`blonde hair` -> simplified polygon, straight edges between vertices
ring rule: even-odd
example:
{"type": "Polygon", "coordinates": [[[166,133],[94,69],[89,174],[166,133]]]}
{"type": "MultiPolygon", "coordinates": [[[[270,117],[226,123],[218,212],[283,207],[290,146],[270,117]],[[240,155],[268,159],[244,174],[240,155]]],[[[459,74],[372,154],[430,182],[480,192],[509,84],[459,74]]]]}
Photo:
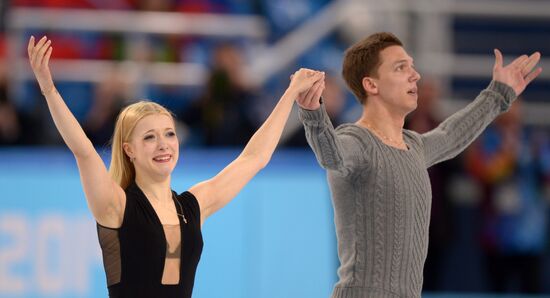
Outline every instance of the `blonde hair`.
{"type": "Polygon", "coordinates": [[[117,118],[112,140],[112,146],[111,161],[109,169],[109,172],[113,180],[117,183],[124,189],[128,187],[135,179],[135,169],[133,164],[124,151],[123,144],[130,141],[130,137],[137,123],[143,118],[149,115],[158,114],[168,115],[173,120],[174,118],[171,112],[162,106],[156,103],[148,101],[139,101],[124,108],[119,114],[117,118]]]}

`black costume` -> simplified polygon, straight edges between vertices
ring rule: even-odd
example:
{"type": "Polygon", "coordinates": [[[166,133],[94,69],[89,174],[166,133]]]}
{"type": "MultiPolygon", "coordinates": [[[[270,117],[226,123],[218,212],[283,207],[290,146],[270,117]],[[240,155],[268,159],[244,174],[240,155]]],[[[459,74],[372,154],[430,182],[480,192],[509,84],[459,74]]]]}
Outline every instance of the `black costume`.
{"type": "Polygon", "coordinates": [[[146,196],[136,184],[132,183],[125,191],[126,195],[126,203],[122,225],[117,229],[97,225],[99,240],[103,255],[103,261],[106,274],[109,293],[110,298],[138,297],[165,298],[191,298],[195,274],[202,250],[203,244],[201,231],[200,210],[198,202],[193,194],[187,191],[177,196],[173,191],[174,204],[178,213],[184,215],[179,217],[179,225],[163,225],[146,196]]]}

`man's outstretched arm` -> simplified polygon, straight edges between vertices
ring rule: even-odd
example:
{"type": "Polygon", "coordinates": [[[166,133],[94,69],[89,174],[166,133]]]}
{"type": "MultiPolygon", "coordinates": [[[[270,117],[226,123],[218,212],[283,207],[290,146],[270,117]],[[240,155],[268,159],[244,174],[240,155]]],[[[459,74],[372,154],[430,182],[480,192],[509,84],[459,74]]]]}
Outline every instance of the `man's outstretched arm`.
{"type": "Polygon", "coordinates": [[[530,56],[524,55],[517,58],[507,66],[503,66],[503,60],[501,52],[495,49],[495,62],[493,70],[493,79],[487,89],[483,90],[473,102],[447,119],[433,130],[421,136],[423,142],[427,167],[455,156],[464,150],[499,114],[508,110],[513,100],[523,92],[529,83],[541,73],[542,69],[535,67],[540,59],[540,53],[536,52],[530,56]]]}

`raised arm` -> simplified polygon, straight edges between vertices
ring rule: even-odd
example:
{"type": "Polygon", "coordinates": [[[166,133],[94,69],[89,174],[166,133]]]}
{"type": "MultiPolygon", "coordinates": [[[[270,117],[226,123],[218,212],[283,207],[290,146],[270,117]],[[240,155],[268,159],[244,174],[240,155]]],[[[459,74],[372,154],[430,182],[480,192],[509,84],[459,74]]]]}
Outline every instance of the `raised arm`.
{"type": "Polygon", "coordinates": [[[125,199],[124,191],[111,178],[103,162],[90,141],[56,89],[53,82],[49,66],[49,62],[52,52],[51,41],[44,37],[35,44],[35,38],[31,37],[28,44],[28,53],[31,66],[46,101],[53,120],[64,141],[75,156],[78,166],[85,195],[92,214],[99,224],[109,227],[119,227],[122,221],[122,212],[125,199]]]}
{"type": "Polygon", "coordinates": [[[481,92],[475,100],[463,109],[454,114],[433,130],[420,136],[424,145],[424,151],[427,167],[456,156],[475,140],[481,133],[499,114],[508,110],[513,100],[523,92],[528,84],[542,72],[541,67],[534,69],[540,58],[540,54],[536,52],[530,56],[524,55],[519,57],[507,66],[503,66],[503,60],[501,52],[495,49],[495,64],[493,70],[493,80],[487,88],[481,92]]]}
{"type": "Polygon", "coordinates": [[[190,192],[193,193],[199,202],[201,209],[201,217],[202,221],[225,205],[236,196],[241,189],[263,168],[267,165],[277,145],[292,107],[295,98],[311,88],[315,94],[320,94],[324,88],[324,73],[314,71],[306,69],[299,69],[294,75],[288,88],[275,107],[270,115],[252,137],[240,155],[213,178],[198,184],[190,188],[190,192]]]}

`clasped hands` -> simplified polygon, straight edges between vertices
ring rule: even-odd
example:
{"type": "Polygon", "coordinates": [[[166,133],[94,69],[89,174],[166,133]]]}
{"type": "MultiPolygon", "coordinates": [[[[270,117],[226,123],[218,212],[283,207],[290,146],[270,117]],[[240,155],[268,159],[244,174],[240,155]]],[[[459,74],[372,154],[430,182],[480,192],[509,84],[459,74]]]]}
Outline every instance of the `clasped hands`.
{"type": "Polygon", "coordinates": [[[296,101],[301,108],[309,110],[317,110],[320,106],[320,98],[325,88],[325,74],[326,73],[304,68],[302,68],[290,76],[291,81],[290,88],[294,87],[298,91],[298,95],[296,101]]]}

